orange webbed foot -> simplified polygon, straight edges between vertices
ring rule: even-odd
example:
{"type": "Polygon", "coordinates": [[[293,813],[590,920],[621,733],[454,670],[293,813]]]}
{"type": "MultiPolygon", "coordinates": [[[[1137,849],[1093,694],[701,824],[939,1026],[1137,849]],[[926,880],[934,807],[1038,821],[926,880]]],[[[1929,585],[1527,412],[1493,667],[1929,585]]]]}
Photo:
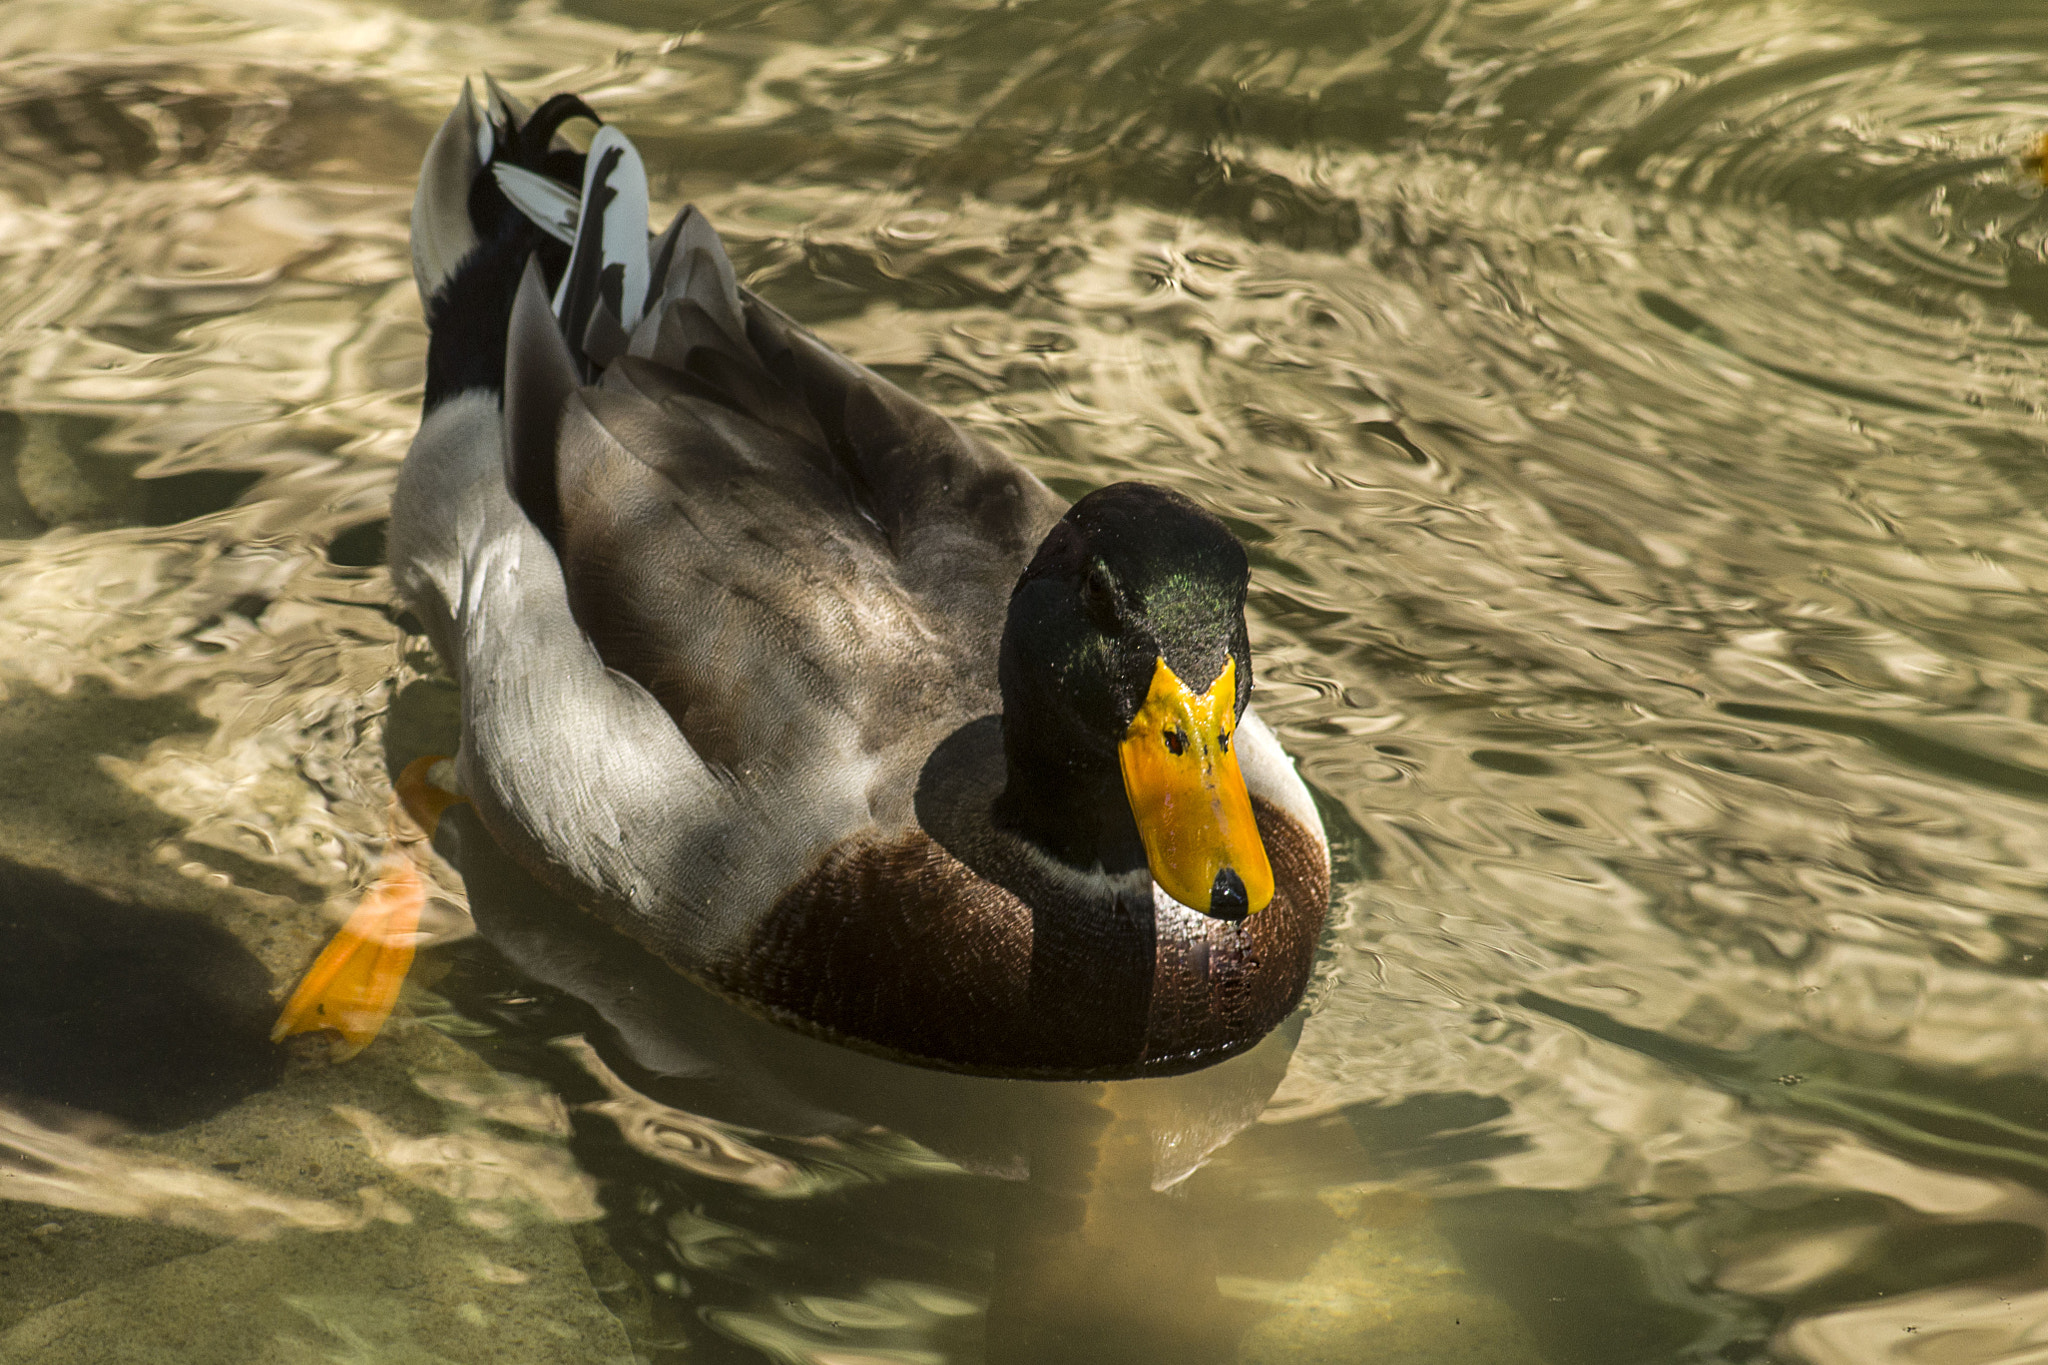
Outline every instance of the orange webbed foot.
{"type": "Polygon", "coordinates": [[[330,1030],[340,1036],[330,1055],[335,1062],[350,1059],[375,1039],[391,1013],[415,953],[420,912],[425,900],[425,884],[409,856],[401,852],[388,856],[383,873],[348,920],[324,948],[289,999],[271,1032],[273,1042],[303,1032],[330,1030]]]}
{"type": "MultiPolygon", "coordinates": [[[[284,1007],[270,1035],[275,1042],[299,1033],[328,1031],[337,1036],[329,1056],[338,1062],[354,1057],[376,1038],[393,1010],[420,938],[419,923],[427,892],[425,879],[405,845],[410,842],[394,811],[392,836],[396,848],[387,856],[382,873],[347,920],[314,961],[284,1007]]],[[[441,756],[428,756],[408,765],[394,785],[404,812],[429,837],[443,811],[463,797],[432,785],[425,776],[441,756]]]]}

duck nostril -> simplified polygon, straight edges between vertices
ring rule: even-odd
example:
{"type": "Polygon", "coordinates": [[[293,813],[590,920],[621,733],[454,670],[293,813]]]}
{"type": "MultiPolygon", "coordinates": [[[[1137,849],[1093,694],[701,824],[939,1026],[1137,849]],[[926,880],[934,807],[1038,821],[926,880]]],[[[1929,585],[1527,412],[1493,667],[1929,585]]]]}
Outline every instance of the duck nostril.
{"type": "Polygon", "coordinates": [[[1249,899],[1244,883],[1234,869],[1227,866],[1218,871],[1212,884],[1208,913],[1214,917],[1228,921],[1242,921],[1249,914],[1249,899]]]}
{"type": "Polygon", "coordinates": [[[1166,746],[1171,754],[1178,756],[1185,751],[1187,744],[1187,738],[1184,732],[1177,728],[1164,730],[1163,735],[1166,746]]]}

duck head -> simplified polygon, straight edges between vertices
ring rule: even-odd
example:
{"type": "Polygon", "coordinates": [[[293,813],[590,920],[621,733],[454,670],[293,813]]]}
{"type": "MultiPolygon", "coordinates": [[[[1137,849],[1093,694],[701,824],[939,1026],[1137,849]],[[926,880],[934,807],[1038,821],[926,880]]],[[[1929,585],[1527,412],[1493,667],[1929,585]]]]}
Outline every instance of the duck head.
{"type": "Polygon", "coordinates": [[[1181,494],[1145,483],[1119,483],[1079,500],[1046,537],[1012,593],[1001,649],[1000,672],[1008,782],[996,810],[1001,821],[1068,865],[1118,871],[1141,856],[1157,883],[1179,902],[1220,919],[1240,919],[1267,906],[1274,880],[1235,753],[1234,736],[1253,684],[1243,608],[1249,571],[1243,548],[1221,521],[1181,494]]]}

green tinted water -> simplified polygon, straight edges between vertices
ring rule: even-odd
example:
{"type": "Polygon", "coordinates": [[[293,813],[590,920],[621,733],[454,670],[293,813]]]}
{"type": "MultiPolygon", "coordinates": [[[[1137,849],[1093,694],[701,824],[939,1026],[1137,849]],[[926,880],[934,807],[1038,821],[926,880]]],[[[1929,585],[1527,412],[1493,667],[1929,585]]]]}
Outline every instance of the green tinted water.
{"type": "Polygon", "coordinates": [[[1170,1091],[1130,1087],[1015,1102],[1002,1087],[897,1095],[876,1075],[746,1038],[663,1064],[560,983],[532,980],[464,931],[453,878],[406,1025],[355,1064],[328,1071],[158,1055],[169,1024],[43,942],[86,1068],[141,1137],[26,1101],[0,1137],[0,1359],[383,1360],[1178,1360],[1985,1362],[2030,1360],[2048,1338],[2048,727],[2047,213],[2019,160],[2048,125],[2048,13],[2009,3],[1036,3],[12,3],[0,10],[0,732],[0,850],[234,936],[146,939],[173,974],[292,976],[382,858],[389,753],[446,727],[427,657],[383,579],[381,518],[416,416],[424,341],[405,246],[413,169],[466,73],[488,68],[525,95],[577,88],[642,146],[660,212],[697,201],[756,290],[1072,491],[1132,475],[1174,484],[1228,515],[1250,545],[1260,704],[1325,800],[1342,851],[1338,900],[1309,1014],[1247,1066],[1170,1091]]]}

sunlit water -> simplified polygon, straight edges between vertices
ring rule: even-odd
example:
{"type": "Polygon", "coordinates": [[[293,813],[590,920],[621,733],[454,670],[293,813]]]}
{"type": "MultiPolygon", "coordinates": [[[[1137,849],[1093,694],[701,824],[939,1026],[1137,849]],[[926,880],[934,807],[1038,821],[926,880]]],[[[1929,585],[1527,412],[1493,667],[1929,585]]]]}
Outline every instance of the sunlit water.
{"type": "MultiPolygon", "coordinates": [[[[1042,1359],[1502,1359],[1498,1345],[1414,1344],[1362,1272],[1333,1290],[1331,1251],[1360,1226],[1430,1228],[1463,1286],[1552,1361],[2025,1362],[2048,1350],[2048,616],[2048,214],[2024,159],[2048,124],[2048,13],[2021,3],[1478,0],[1442,3],[735,4],[13,1],[0,11],[0,678],[6,689],[8,855],[227,924],[282,985],[383,857],[393,699],[434,670],[383,577],[381,519],[417,413],[424,342],[405,246],[413,169],[466,72],[488,68],[526,95],[576,88],[642,146],[662,212],[696,201],[756,290],[1072,492],[1126,476],[1170,482],[1227,515],[1251,547],[1259,702],[1324,800],[1340,854],[1338,898],[1305,1025],[1212,1127],[1229,1142],[1146,1166],[1172,1193],[1100,1207],[1108,1176],[1014,1180],[904,1123],[822,1137],[716,1122],[626,1067],[591,1007],[451,932],[409,1010],[496,1068],[397,1073],[471,1123],[424,1156],[423,1118],[294,1072],[262,1097],[452,1199],[508,1200],[447,1173],[488,1168],[561,1223],[600,1230],[634,1349],[657,1360],[976,1361],[1034,1341],[1042,1359]],[[1090,1298],[1053,1271],[1083,1207],[1145,1266],[1082,1265],[1113,1282],[1056,1347],[1058,1304],[1090,1298]]],[[[370,1196],[274,1194],[200,1141],[150,1151],[200,1183],[145,1193],[112,1140],[37,1110],[0,1197],[298,1247],[384,1220],[370,1196]]],[[[336,1288],[304,1334],[399,1359],[336,1288]]]]}

